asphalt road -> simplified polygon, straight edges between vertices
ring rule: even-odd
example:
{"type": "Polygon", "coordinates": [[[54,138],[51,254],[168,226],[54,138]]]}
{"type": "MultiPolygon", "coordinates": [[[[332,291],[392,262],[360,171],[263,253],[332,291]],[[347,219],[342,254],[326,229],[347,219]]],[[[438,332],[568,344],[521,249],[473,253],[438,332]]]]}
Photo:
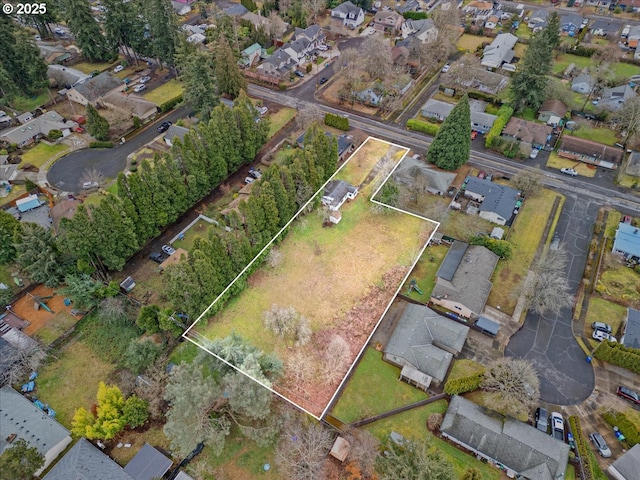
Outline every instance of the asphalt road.
{"type": "Polygon", "coordinates": [[[186,106],[178,109],[167,116],[155,121],[123,145],[117,144],[113,149],[85,149],[70,153],[56,161],[47,173],[47,180],[49,184],[64,192],[76,193],[82,190],[82,177],[88,169],[96,169],[106,178],[115,178],[126,166],[126,160],[128,155],[134,152],[153,139],[159,134],[156,128],[162,121],[168,120],[175,123],[179,119],[184,117],[190,112],[191,108],[186,106]]]}

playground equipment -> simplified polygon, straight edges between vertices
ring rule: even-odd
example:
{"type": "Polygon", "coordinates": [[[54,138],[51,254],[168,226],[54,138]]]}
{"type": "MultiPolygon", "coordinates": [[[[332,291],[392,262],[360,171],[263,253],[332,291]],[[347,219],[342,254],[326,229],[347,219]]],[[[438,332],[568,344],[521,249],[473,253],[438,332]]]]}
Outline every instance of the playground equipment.
{"type": "Polygon", "coordinates": [[[31,297],[33,299],[34,303],[34,310],[38,311],[41,306],[44,309],[48,312],[53,314],[56,312],[54,312],[46,305],[45,300],[52,298],[54,297],[52,296],[48,296],[44,297],[36,296],[30,293],[27,293],[27,296],[31,297]]]}
{"type": "Polygon", "coordinates": [[[412,290],[414,290],[420,295],[424,294],[423,293],[419,287],[418,288],[417,281],[414,279],[413,278],[410,282],[409,287],[407,294],[408,295],[410,294],[412,290]]]}

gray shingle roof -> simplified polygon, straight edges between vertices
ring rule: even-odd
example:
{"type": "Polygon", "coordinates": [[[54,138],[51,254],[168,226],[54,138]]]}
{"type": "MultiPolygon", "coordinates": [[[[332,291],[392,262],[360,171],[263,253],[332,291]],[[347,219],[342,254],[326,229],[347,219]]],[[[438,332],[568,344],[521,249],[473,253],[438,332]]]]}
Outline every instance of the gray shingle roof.
{"type": "Polygon", "coordinates": [[[475,177],[471,177],[467,183],[465,191],[472,192],[484,196],[484,200],[480,207],[480,211],[494,212],[508,220],[511,216],[517,202],[520,198],[519,192],[514,189],[488,180],[475,177]]]}
{"type": "Polygon", "coordinates": [[[161,478],[169,469],[173,462],[156,449],[147,443],[146,443],[129,462],[123,470],[135,480],[150,480],[154,478],[161,478]]]}
{"type": "Polygon", "coordinates": [[[627,320],[623,340],[623,344],[627,347],[631,347],[636,349],[640,349],[640,311],[629,307],[627,309],[627,320]]]}
{"type": "Polygon", "coordinates": [[[116,462],[106,455],[84,438],[81,438],[48,473],[42,480],[134,480],[116,462]]]}
{"type": "Polygon", "coordinates": [[[346,1],[334,8],[333,11],[345,14],[346,15],[351,12],[354,12],[356,15],[361,9],[361,7],[358,7],[354,5],[351,1],[346,1]]]}
{"type": "Polygon", "coordinates": [[[325,199],[330,200],[329,204],[336,207],[336,208],[343,203],[346,196],[350,193],[356,193],[358,189],[345,181],[341,180],[333,180],[328,182],[323,191],[323,200],[325,199]]]}
{"type": "Polygon", "coordinates": [[[509,417],[505,417],[475,404],[459,396],[453,396],[441,427],[441,432],[447,436],[460,442],[513,470],[527,480],[547,480],[563,478],[568,460],[569,446],[527,424],[509,417]]]}
{"type": "Polygon", "coordinates": [[[92,102],[102,96],[118,87],[123,85],[121,80],[113,75],[109,72],[103,72],[103,73],[86,80],[81,84],[77,85],[73,88],[90,102],[92,102]]]}
{"type": "MultiPolygon", "coordinates": [[[[609,471],[615,470],[618,473],[626,480],[637,480],[638,476],[638,472],[640,472],[640,444],[637,444],[620,457],[609,467],[609,471]]],[[[616,478],[620,478],[617,475],[616,478]]]]}
{"type": "Polygon", "coordinates": [[[484,49],[481,65],[491,68],[496,68],[501,66],[505,62],[509,62],[513,59],[514,53],[513,49],[518,39],[516,36],[510,33],[502,33],[497,35],[491,44],[484,49]]]}
{"type": "MultiPolygon", "coordinates": [[[[16,347],[0,336],[0,382],[3,382],[5,374],[14,364],[18,358],[18,351],[16,347]]],[[[0,442],[0,453],[2,450],[2,445],[0,442]]]]}
{"type": "Polygon", "coordinates": [[[177,137],[181,141],[183,141],[187,133],[189,133],[189,129],[181,126],[175,125],[171,125],[163,137],[171,142],[173,142],[177,137]]]}
{"type": "Polygon", "coordinates": [[[446,255],[437,273],[437,277],[448,281],[452,280],[469,245],[464,242],[457,241],[454,241],[446,255]]]}

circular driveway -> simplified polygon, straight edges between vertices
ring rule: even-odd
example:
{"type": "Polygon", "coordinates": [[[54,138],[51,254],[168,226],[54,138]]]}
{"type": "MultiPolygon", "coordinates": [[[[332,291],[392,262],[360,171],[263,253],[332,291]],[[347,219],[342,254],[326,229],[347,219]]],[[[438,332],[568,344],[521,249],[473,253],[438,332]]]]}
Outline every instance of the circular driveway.
{"type": "MultiPolygon", "coordinates": [[[[511,339],[505,351],[505,355],[520,358],[524,358],[532,362],[540,377],[540,395],[542,401],[557,405],[571,405],[581,403],[592,393],[595,381],[593,366],[586,362],[586,356],[574,337],[572,330],[572,308],[568,308],[542,316],[531,312],[527,314],[523,327],[511,339]]],[[[572,293],[575,294],[581,281],[591,238],[591,228],[601,205],[597,202],[565,193],[566,199],[556,230],[567,255],[567,274],[572,293]]]]}

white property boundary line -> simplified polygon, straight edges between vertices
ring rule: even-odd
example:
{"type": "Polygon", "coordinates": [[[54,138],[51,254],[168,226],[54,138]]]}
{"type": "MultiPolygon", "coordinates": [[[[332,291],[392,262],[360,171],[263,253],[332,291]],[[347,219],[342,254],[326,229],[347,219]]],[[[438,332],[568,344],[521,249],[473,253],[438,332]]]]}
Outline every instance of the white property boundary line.
{"type": "Polygon", "coordinates": [[[409,152],[411,148],[369,136],[320,188],[312,196],[261,250],[204,311],[181,336],[216,358],[259,384],[271,392],[319,421],[326,415],[327,410],[343,387],[344,383],[359,360],[370,341],[373,335],[409,276],[439,227],[440,223],[417,214],[384,204],[373,199],[388,180],[409,152]],[[317,416],[287,397],[273,389],[271,385],[266,384],[248,374],[236,366],[212,352],[203,344],[206,342],[198,343],[199,339],[210,340],[202,335],[192,330],[201,319],[206,316],[215,303],[219,301],[229,290],[250,268],[274,242],[307,207],[324,189],[326,185],[336,177],[340,172],[369,140],[374,140],[405,150],[405,154],[400,159],[392,170],[372,195],[369,200],[373,203],[417,218],[435,224],[435,228],[423,246],[405,275],[377,323],[375,325],[366,341],[328,402],[321,415],[317,416]]]}

